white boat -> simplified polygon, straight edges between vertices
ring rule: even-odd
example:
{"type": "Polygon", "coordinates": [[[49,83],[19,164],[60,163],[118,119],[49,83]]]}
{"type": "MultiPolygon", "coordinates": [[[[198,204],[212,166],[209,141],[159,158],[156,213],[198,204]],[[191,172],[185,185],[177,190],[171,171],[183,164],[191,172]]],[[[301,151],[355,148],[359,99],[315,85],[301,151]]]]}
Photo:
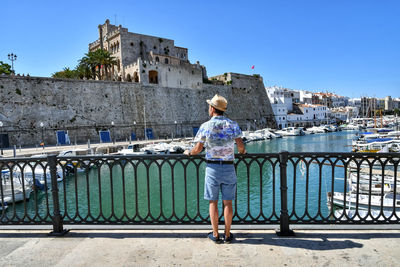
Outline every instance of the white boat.
{"type": "Polygon", "coordinates": [[[272,135],[270,131],[268,130],[270,129],[265,128],[263,129],[257,130],[253,133],[256,134],[258,134],[265,139],[272,139],[272,135]]]}
{"type": "Polygon", "coordinates": [[[396,211],[400,211],[400,194],[396,194],[396,198],[393,193],[389,193],[384,195],[375,195],[359,194],[349,193],[345,194],[340,192],[334,192],[333,195],[328,191],[328,203],[332,203],[336,206],[340,207],[344,207],[345,203],[347,209],[353,209],[357,208],[363,210],[374,209],[376,210],[381,209],[390,211],[395,209],[396,211]]]}
{"type": "Polygon", "coordinates": [[[32,191],[32,183],[27,179],[22,176],[20,172],[16,171],[13,171],[12,178],[10,174],[10,170],[1,170],[1,183],[0,198],[0,202],[2,207],[15,202],[19,202],[29,198],[30,194],[32,191]]]}
{"type": "MultiPolygon", "coordinates": [[[[91,166],[89,165],[91,164],[89,160],[83,161],[84,164],[80,164],[78,161],[74,161],[72,160],[71,162],[67,161],[60,161],[61,164],[66,166],[65,167],[67,173],[74,173],[76,168],[77,172],[83,172],[85,171],[87,166],[91,166]]],[[[65,150],[60,152],[58,156],[61,157],[69,157],[82,156],[93,155],[92,150],[88,149],[77,149],[73,149],[65,150]]]]}
{"type": "Polygon", "coordinates": [[[120,155],[128,156],[133,155],[143,155],[147,154],[145,152],[135,151],[135,146],[133,145],[128,145],[128,147],[121,150],[119,150],[117,154],[120,155]]]}
{"type": "Polygon", "coordinates": [[[282,135],[275,132],[274,130],[268,129],[270,133],[271,138],[282,138],[282,135]]]}
{"type": "Polygon", "coordinates": [[[337,209],[334,209],[334,216],[342,221],[346,221],[350,219],[352,221],[384,221],[388,220],[388,218],[392,217],[391,220],[396,220],[395,216],[399,217],[400,216],[400,212],[387,211],[385,210],[383,211],[371,209],[370,211],[366,210],[345,209],[347,210],[335,208],[337,209]]]}
{"type": "Polygon", "coordinates": [[[140,149],[140,152],[147,154],[181,154],[189,147],[188,145],[184,145],[181,143],[177,143],[171,142],[173,143],[162,143],[150,144],[140,149]]]}
{"type": "Polygon", "coordinates": [[[333,132],[337,131],[337,127],[332,125],[324,125],[320,127],[323,129],[327,132],[333,132]]]}
{"type": "MultiPolygon", "coordinates": [[[[32,181],[36,180],[41,184],[43,185],[47,183],[47,186],[51,187],[51,177],[50,168],[47,166],[44,171],[44,166],[42,166],[38,165],[33,168],[34,166],[27,165],[24,169],[24,175],[25,179],[32,180],[32,181]]],[[[57,178],[57,182],[62,182],[64,177],[62,168],[58,165],[56,169],[57,178]]]]}
{"type": "Polygon", "coordinates": [[[355,193],[358,192],[361,194],[368,194],[377,195],[381,195],[383,190],[384,195],[392,191],[392,188],[390,184],[388,183],[384,183],[382,191],[382,184],[380,183],[371,183],[371,189],[369,183],[359,183],[357,187],[357,183],[352,183],[351,186],[351,191],[355,193]]]}
{"type": "Polygon", "coordinates": [[[301,134],[301,133],[300,129],[298,129],[294,127],[289,127],[276,131],[276,133],[281,134],[283,136],[300,136],[301,134]]]}
{"type": "Polygon", "coordinates": [[[323,127],[317,126],[312,126],[314,127],[307,128],[307,130],[305,131],[316,134],[317,133],[324,133],[326,132],[325,129],[321,128],[323,127]]]}

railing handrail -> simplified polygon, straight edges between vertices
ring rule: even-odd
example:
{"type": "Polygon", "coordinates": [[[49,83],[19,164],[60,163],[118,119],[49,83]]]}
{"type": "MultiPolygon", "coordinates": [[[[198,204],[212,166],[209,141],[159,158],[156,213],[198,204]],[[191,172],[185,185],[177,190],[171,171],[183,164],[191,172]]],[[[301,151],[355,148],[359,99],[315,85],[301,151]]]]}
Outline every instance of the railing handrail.
{"type": "MultiPolygon", "coordinates": [[[[316,163],[319,170],[319,178],[318,183],[319,189],[318,194],[320,200],[322,192],[321,187],[322,179],[321,175],[322,167],[327,164],[331,166],[332,174],[332,192],[334,189],[334,175],[337,162],[347,160],[343,167],[356,159],[371,164],[377,162],[377,159],[385,159],[382,163],[382,175],[387,163],[393,163],[394,169],[394,194],[397,195],[397,168],[399,164],[400,156],[398,153],[376,153],[328,152],[291,152],[283,151],[278,153],[265,153],[235,154],[237,169],[243,162],[246,168],[240,167],[247,170],[248,191],[250,189],[249,185],[251,177],[249,168],[254,164],[258,166],[260,174],[260,187],[262,176],[262,166],[268,163],[271,165],[272,177],[272,187],[273,193],[279,181],[280,189],[280,206],[276,205],[276,209],[280,207],[280,215],[276,214],[274,208],[270,217],[266,217],[260,212],[259,216],[254,215],[248,210],[246,216],[238,215],[236,208],[234,216],[239,216],[240,223],[245,223],[246,219],[250,219],[253,223],[259,221],[274,221],[275,217],[280,225],[280,229],[279,233],[283,235],[289,235],[293,234],[289,227],[291,223],[303,223],[308,221],[303,218],[309,218],[310,223],[315,223],[316,217],[322,216],[319,199],[318,208],[318,216],[315,217],[308,214],[308,206],[305,211],[304,215],[298,214],[294,210],[289,216],[288,205],[295,204],[291,203],[288,197],[288,189],[290,189],[294,202],[295,196],[296,188],[288,188],[288,165],[290,164],[294,170],[293,175],[290,175],[290,182],[295,186],[297,177],[296,170],[299,166],[299,162],[306,162],[307,182],[311,163],[316,163]],[[276,170],[279,170],[279,175],[280,179],[276,179],[276,170]],[[294,214],[295,218],[290,218],[294,214]]],[[[133,163],[137,159],[139,163],[149,159],[151,163],[145,164],[147,179],[149,179],[148,169],[157,159],[158,163],[153,166],[158,168],[161,188],[161,168],[164,164],[170,166],[172,173],[178,161],[184,170],[183,178],[186,184],[187,175],[186,170],[190,162],[195,162],[197,182],[197,189],[199,189],[199,169],[199,167],[205,160],[204,155],[188,156],[180,154],[161,154],[156,155],[96,155],[74,156],[62,156],[50,155],[47,157],[0,158],[0,166],[3,168],[12,168],[8,165],[20,167],[29,165],[34,173],[37,165],[42,167],[46,166],[50,168],[51,181],[47,184],[51,186],[51,197],[47,201],[51,200],[53,212],[48,211],[53,225],[53,234],[64,234],[63,223],[64,218],[60,213],[60,200],[66,200],[61,198],[57,182],[57,166],[61,166],[61,162],[73,163],[71,162],[81,162],[89,160],[96,163],[100,161],[105,165],[104,160],[114,160],[117,162],[123,160],[127,160],[129,165],[133,167],[136,177],[137,167],[133,163]],[[41,162],[31,167],[30,162],[41,162]],[[158,160],[162,160],[161,164],[158,160]]],[[[398,215],[395,216],[393,221],[393,215],[388,219],[385,217],[384,221],[374,221],[375,224],[391,224],[400,222],[398,215]]],[[[193,224],[193,221],[183,221],[181,216],[176,217],[173,212],[178,224],[193,224]]],[[[145,218],[161,218],[153,215],[148,215],[144,217],[139,214],[139,220],[148,220],[145,218]]],[[[199,212],[199,204],[197,204],[197,213],[203,224],[207,218],[202,217],[199,212]]],[[[346,219],[353,223],[354,217],[350,218],[346,215],[341,215],[339,219],[346,219]]],[[[335,218],[333,221],[323,220],[322,223],[341,223],[335,218]]],[[[345,169],[344,187],[349,180],[346,175],[347,171],[345,169]]],[[[170,217],[163,215],[169,225],[172,222],[170,217]]],[[[371,216],[371,202],[369,202],[370,207],[366,217],[371,216]]],[[[361,166],[357,164],[356,169],[357,173],[360,173],[361,166]]],[[[0,225],[3,224],[4,210],[0,220],[0,225]]],[[[366,220],[361,218],[359,223],[369,223],[366,220]]],[[[124,168],[122,174],[122,180],[125,184],[124,168]]],[[[88,172],[86,169],[86,180],[88,184],[88,172]]],[[[188,212],[185,207],[185,216],[189,216],[188,212]]],[[[372,194],[371,188],[372,182],[369,185],[370,194],[372,194]]],[[[65,199],[66,190],[64,186],[63,193],[65,199]]],[[[357,199],[356,210],[358,210],[359,201],[357,199]]],[[[357,198],[359,194],[359,186],[357,186],[357,198]]],[[[393,212],[397,211],[397,207],[393,206],[393,212]]],[[[260,190],[260,204],[262,201],[262,196],[260,190]]],[[[383,203],[380,214],[383,215],[383,203]]],[[[148,183],[145,190],[150,190],[148,183]]],[[[79,218],[82,218],[78,211],[76,211],[79,218]]],[[[107,164],[108,168],[115,163],[111,164],[107,164]]],[[[77,194],[77,192],[72,192],[68,194],[77,194]]],[[[197,201],[199,201],[199,194],[197,194],[197,201]]],[[[3,188],[1,187],[1,191],[3,195],[3,188]]],[[[89,190],[89,183],[86,189],[89,190]]],[[[62,171],[65,172],[65,166],[62,171]]],[[[134,189],[137,190],[137,184],[134,189]]],[[[250,207],[250,201],[247,205],[250,207]]],[[[346,203],[343,208],[346,209],[346,203]]],[[[76,217],[67,217],[70,219],[76,217]]],[[[383,184],[384,175],[382,181],[382,186],[383,184]]],[[[158,192],[162,195],[162,191],[158,192]]],[[[125,194],[123,199],[125,202],[125,194]]],[[[249,194],[247,198],[249,202],[249,194]]],[[[272,201],[276,201],[273,197],[272,201]]],[[[124,212],[126,214],[125,205],[124,212]]],[[[49,208],[49,203],[46,207],[49,208]]],[[[151,206],[148,206],[149,211],[151,206]]],[[[75,181],[77,179],[75,174],[75,181]]],[[[70,216],[69,214],[63,216],[70,216]]]]}

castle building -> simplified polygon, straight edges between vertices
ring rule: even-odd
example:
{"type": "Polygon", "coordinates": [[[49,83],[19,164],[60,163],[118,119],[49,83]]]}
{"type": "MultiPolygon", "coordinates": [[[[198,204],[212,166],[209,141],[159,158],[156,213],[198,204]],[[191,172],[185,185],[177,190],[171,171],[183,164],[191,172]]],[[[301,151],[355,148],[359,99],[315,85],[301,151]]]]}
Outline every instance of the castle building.
{"type": "Polygon", "coordinates": [[[196,64],[190,64],[188,57],[188,49],[186,48],[175,46],[174,40],[152,36],[129,32],[127,28],[110,24],[108,18],[104,24],[98,26],[99,34],[99,38],[95,41],[89,44],[89,53],[99,49],[103,49],[109,52],[117,61],[117,65],[112,67],[112,80],[140,83],[146,85],[157,84],[162,87],[183,88],[201,88],[203,81],[207,76],[205,67],[200,65],[198,60],[196,64]]]}

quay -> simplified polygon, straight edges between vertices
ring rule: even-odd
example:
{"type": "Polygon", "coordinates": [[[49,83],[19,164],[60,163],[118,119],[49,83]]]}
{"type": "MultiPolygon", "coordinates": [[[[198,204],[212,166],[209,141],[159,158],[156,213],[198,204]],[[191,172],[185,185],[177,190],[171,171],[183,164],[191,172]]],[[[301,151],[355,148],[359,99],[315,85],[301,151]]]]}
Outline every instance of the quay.
{"type": "MultiPolygon", "coordinates": [[[[74,145],[50,146],[40,147],[20,148],[16,147],[16,157],[29,157],[33,155],[44,154],[57,154],[62,151],[76,149],[83,149],[92,150],[94,154],[98,153],[102,153],[107,154],[116,153],[119,149],[126,148],[129,144],[136,145],[142,147],[151,144],[167,142],[178,141],[187,141],[192,139],[192,137],[183,138],[167,139],[138,140],[128,142],[130,141],[117,141],[114,143],[95,143],[74,145]]],[[[3,150],[3,157],[14,157],[14,149],[9,148],[3,150]]]]}
{"type": "Polygon", "coordinates": [[[273,230],[233,230],[236,239],[230,244],[214,244],[205,237],[207,230],[154,230],[150,231],[132,230],[76,230],[62,237],[53,237],[47,236],[48,231],[2,230],[0,234],[1,245],[0,254],[1,259],[0,266],[23,266],[28,264],[32,266],[184,266],[352,266],[398,266],[400,259],[399,249],[400,241],[400,230],[348,230],[344,231],[296,230],[296,237],[278,237],[273,230]]]}

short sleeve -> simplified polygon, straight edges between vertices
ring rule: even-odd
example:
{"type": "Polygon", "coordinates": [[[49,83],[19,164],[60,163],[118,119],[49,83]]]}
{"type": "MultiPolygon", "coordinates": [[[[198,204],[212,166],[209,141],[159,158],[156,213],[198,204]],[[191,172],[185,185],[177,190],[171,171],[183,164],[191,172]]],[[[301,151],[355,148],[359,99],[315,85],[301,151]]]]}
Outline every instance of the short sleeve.
{"type": "Polygon", "coordinates": [[[236,123],[234,123],[233,130],[235,140],[237,138],[238,138],[242,137],[242,132],[238,124],[236,123]]]}
{"type": "Polygon", "coordinates": [[[206,125],[204,122],[200,127],[194,139],[194,142],[199,142],[204,144],[206,140],[206,125]]]}

